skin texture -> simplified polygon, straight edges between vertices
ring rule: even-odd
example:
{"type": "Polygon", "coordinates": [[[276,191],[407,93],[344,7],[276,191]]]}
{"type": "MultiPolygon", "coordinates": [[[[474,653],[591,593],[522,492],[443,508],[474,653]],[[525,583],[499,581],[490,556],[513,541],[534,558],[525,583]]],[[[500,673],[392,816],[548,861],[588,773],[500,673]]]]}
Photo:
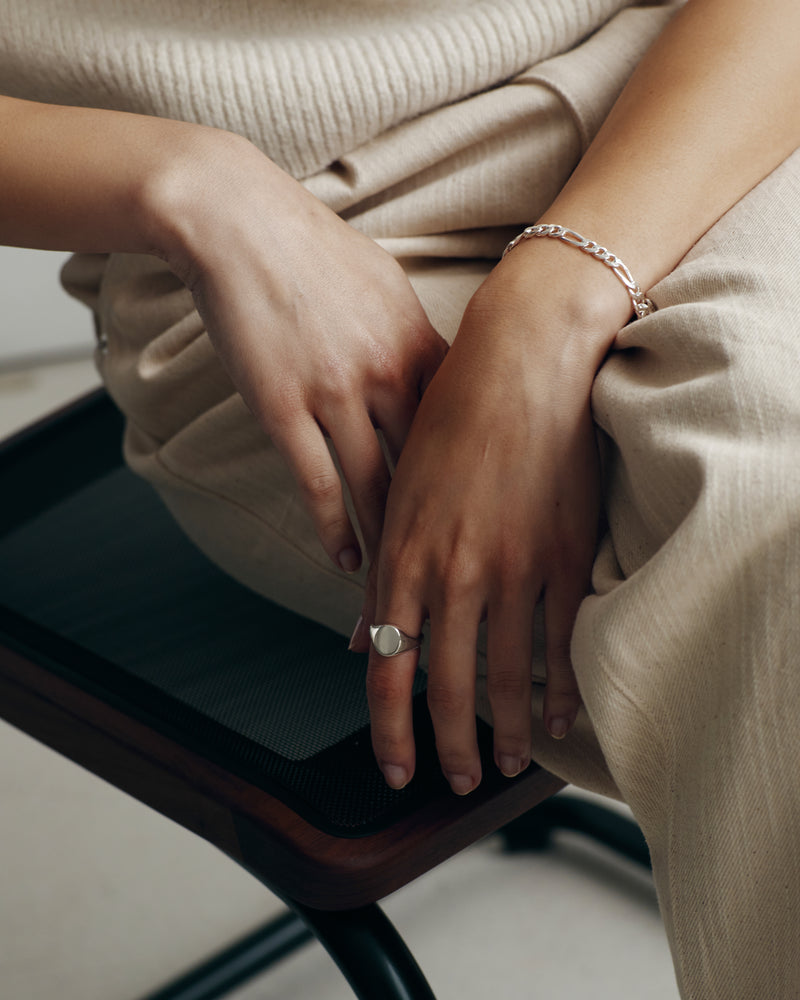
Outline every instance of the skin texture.
{"type": "Polygon", "coordinates": [[[324,438],[331,436],[371,558],[378,547],[390,473],[374,428],[381,428],[392,459],[399,457],[422,392],[443,359],[448,346],[432,327],[398,262],[371,240],[352,228],[248,144],[242,147],[225,167],[229,184],[240,194],[226,199],[218,214],[196,220],[189,203],[176,211],[184,193],[179,178],[175,190],[157,190],[165,204],[154,213],[184,220],[171,236],[165,256],[192,291],[212,341],[244,399],[290,465],[329,557],[346,571],[357,570],[361,562],[359,544],[345,508],[341,483],[324,438]]]}
{"type": "MultiPolygon", "coordinates": [[[[471,791],[481,774],[474,742],[474,685],[476,640],[479,620],[488,618],[488,688],[494,718],[504,720],[495,742],[496,762],[506,774],[517,774],[530,762],[530,672],[533,607],[544,597],[549,678],[548,709],[568,725],[580,699],[569,664],[569,637],[576,610],[588,588],[599,516],[599,471],[588,394],[597,360],[585,357],[583,339],[591,328],[565,319],[559,296],[540,295],[514,307],[513,280],[498,269],[467,309],[458,336],[421,403],[391,488],[377,579],[377,621],[398,622],[414,635],[428,616],[431,622],[428,698],[443,767],[455,792],[471,791]]],[[[410,653],[389,661],[373,654],[368,682],[376,752],[386,752],[410,774],[413,764],[405,754],[411,727],[409,702],[416,657],[410,653]],[[399,702],[407,708],[402,717],[395,707],[399,702]]]]}
{"type": "MultiPolygon", "coordinates": [[[[494,717],[496,763],[509,776],[530,762],[529,673],[533,607],[544,600],[548,675],[544,719],[554,736],[564,737],[581,703],[569,658],[570,634],[588,580],[596,544],[600,488],[589,402],[595,373],[631,312],[626,292],[609,270],[572,248],[548,239],[524,242],[492,272],[468,306],[451,352],[431,326],[399,265],[366,237],[354,231],[241,137],[200,126],[108,111],[58,107],[0,98],[0,243],[49,249],[153,253],[167,261],[191,290],[220,358],[266,433],[272,435],[293,471],[326,551],[336,564],[353,571],[363,559],[323,437],[332,434],[371,558],[370,584],[352,648],[367,650],[369,622],[391,622],[414,635],[431,619],[429,697],[442,767],[456,793],[468,793],[481,779],[474,729],[475,641],[479,620],[487,619],[489,688],[494,717]],[[392,483],[374,428],[381,428],[398,465],[392,483]],[[326,262],[327,281],[318,282],[320,259],[326,262]]],[[[800,10],[795,0],[690,0],[643,60],[586,156],[542,220],[571,227],[617,252],[645,289],[668,272],[715,221],[798,145],[800,10]]],[[[376,756],[390,784],[400,788],[414,773],[409,691],[418,653],[387,660],[372,652],[367,682],[376,756]]]]}
{"type": "MultiPolygon", "coordinates": [[[[486,616],[488,632],[488,684],[494,724],[495,761],[504,773],[514,775],[530,760],[530,723],[526,715],[533,604],[544,600],[548,678],[544,706],[545,723],[554,737],[563,738],[575,718],[581,701],[569,658],[570,637],[594,553],[599,470],[590,435],[589,398],[596,370],[632,311],[624,288],[606,268],[571,247],[548,239],[523,242],[495,268],[465,313],[458,336],[420,406],[390,490],[379,561],[371,580],[362,619],[396,624],[413,635],[430,618],[429,700],[442,768],[456,793],[470,792],[482,778],[474,731],[475,638],[479,620],[486,616]]],[[[566,225],[614,250],[645,289],[667,273],[714,222],[795,148],[800,140],[800,64],[796,55],[800,8],[787,1],[693,0],[676,16],[645,57],[573,176],[541,221],[566,225]]],[[[410,712],[410,683],[418,654],[411,651],[389,662],[371,650],[368,683],[375,754],[390,784],[400,788],[414,773],[414,751],[410,712]]]]}
{"type": "Polygon", "coordinates": [[[331,433],[370,556],[381,530],[390,471],[373,429],[380,426],[392,455],[398,456],[421,394],[448,348],[432,327],[398,262],[371,240],[353,229],[243,138],[215,129],[123,113],[39,105],[0,97],[0,241],[13,245],[100,252],[119,251],[152,253],[166,260],[191,290],[219,356],[247,403],[291,466],[324,547],[334,563],[349,572],[359,568],[363,554],[344,505],[342,485],[324,440],[331,433]]]}

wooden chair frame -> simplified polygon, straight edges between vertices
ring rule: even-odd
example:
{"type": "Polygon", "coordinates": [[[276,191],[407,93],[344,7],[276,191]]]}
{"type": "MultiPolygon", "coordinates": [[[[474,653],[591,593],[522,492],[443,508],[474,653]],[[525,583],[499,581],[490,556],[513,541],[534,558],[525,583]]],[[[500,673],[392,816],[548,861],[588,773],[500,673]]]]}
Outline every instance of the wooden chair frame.
{"type": "MultiPolygon", "coordinates": [[[[433,993],[401,939],[376,902],[471,844],[503,827],[530,844],[556,823],[585,828],[586,820],[551,812],[551,819],[530,828],[512,825],[561,789],[564,782],[535,765],[510,782],[487,766],[487,777],[473,794],[462,799],[447,792],[406,813],[377,832],[355,838],[331,835],[315,827],[278,797],[207,758],[178,739],[143,722],[54,666],[52,651],[31,627],[0,607],[0,712],[9,722],[218,847],[285,901],[290,911],[151,996],[150,1000],[212,1000],[316,935],[330,953],[362,1000],[432,1000],[433,993]]],[[[120,426],[103,391],[95,392],[14,437],[0,447],[1,532],[95,477],[119,453],[120,426]],[[46,468],[47,490],[36,488],[46,468]],[[91,429],[93,448],[81,447],[91,429]]],[[[595,814],[593,832],[646,863],[646,847],[633,823],[595,814]]]]}

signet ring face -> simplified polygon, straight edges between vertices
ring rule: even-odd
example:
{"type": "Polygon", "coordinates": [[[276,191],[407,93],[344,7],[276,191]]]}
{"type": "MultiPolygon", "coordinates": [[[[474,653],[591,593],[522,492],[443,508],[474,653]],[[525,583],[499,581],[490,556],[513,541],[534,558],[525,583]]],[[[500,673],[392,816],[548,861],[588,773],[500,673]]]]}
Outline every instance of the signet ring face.
{"type": "Polygon", "coordinates": [[[370,626],[370,636],[373,647],[378,654],[384,657],[392,657],[406,651],[418,648],[421,644],[421,636],[417,637],[410,636],[394,625],[388,624],[370,626]]]}

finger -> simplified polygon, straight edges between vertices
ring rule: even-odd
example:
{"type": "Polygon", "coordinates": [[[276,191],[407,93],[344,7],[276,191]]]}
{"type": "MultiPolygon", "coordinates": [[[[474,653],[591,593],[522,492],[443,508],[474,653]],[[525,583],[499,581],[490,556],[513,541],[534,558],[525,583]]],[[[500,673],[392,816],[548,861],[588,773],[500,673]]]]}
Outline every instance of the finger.
{"type": "Polygon", "coordinates": [[[423,395],[449,350],[448,342],[431,327],[431,335],[428,339],[425,350],[420,355],[420,364],[418,380],[419,396],[423,395]]]}
{"type": "Polygon", "coordinates": [[[361,566],[361,549],[346,509],[341,481],[320,427],[310,415],[304,414],[291,423],[270,429],[273,441],[289,465],[324,549],[335,564],[346,572],[354,572],[361,566]]]}
{"type": "MultiPolygon", "coordinates": [[[[376,759],[389,785],[394,788],[402,788],[412,778],[415,768],[415,752],[412,713],[412,693],[419,657],[418,648],[392,657],[383,657],[371,645],[367,677],[367,695],[369,707],[372,744],[376,759]]],[[[377,597],[374,620],[368,624],[393,624],[409,635],[420,635],[427,613],[416,594],[418,590],[414,568],[403,564],[396,558],[388,558],[382,549],[377,562],[377,597]]]]}
{"type": "Polygon", "coordinates": [[[392,462],[396,465],[410,430],[419,402],[419,397],[415,392],[412,397],[411,393],[403,400],[384,401],[376,405],[374,409],[374,421],[383,433],[392,462]]]}
{"type": "Polygon", "coordinates": [[[407,386],[404,394],[398,396],[398,387],[393,383],[390,391],[374,402],[373,411],[376,426],[380,427],[386,440],[392,460],[396,464],[406,440],[422,395],[438,369],[449,348],[446,342],[429,323],[423,335],[418,336],[419,346],[415,360],[415,371],[407,386]]]}
{"type": "Polygon", "coordinates": [[[481,607],[450,603],[442,615],[431,612],[431,643],[429,659],[427,693],[429,709],[435,732],[438,756],[445,776],[456,794],[463,795],[472,791],[481,781],[481,765],[477,744],[475,705],[477,631],[481,613],[481,607]]]}
{"type": "Polygon", "coordinates": [[[562,739],[573,725],[581,703],[581,699],[570,655],[571,637],[579,606],[586,592],[585,586],[576,586],[573,578],[561,575],[548,585],[545,596],[545,638],[547,677],[544,699],[544,720],[546,728],[555,739],[562,739]]]}
{"type": "Polygon", "coordinates": [[[362,409],[356,413],[341,414],[333,427],[329,429],[342,471],[350,492],[369,558],[374,559],[382,530],[387,494],[390,480],[388,467],[378,437],[366,411],[362,409]]]}
{"type": "MultiPolygon", "coordinates": [[[[395,789],[403,788],[412,778],[415,768],[415,752],[412,715],[412,699],[413,685],[419,658],[419,650],[410,650],[391,657],[382,656],[371,646],[367,677],[367,694],[370,714],[371,734],[374,754],[388,784],[395,789]]],[[[419,610],[415,611],[409,606],[404,610],[397,606],[393,609],[378,613],[378,624],[394,624],[409,635],[420,635],[424,618],[419,610]]]]}
{"type": "Polygon", "coordinates": [[[494,732],[494,760],[504,775],[512,777],[528,767],[531,757],[531,675],[533,615],[537,592],[522,587],[518,593],[505,596],[489,606],[487,620],[488,695],[491,707],[494,732]]]}
{"type": "Polygon", "coordinates": [[[378,555],[376,554],[370,565],[365,586],[365,590],[361,613],[356,624],[349,643],[349,650],[353,652],[362,653],[368,652],[370,648],[370,641],[369,624],[375,622],[377,595],[377,579],[378,555]]]}

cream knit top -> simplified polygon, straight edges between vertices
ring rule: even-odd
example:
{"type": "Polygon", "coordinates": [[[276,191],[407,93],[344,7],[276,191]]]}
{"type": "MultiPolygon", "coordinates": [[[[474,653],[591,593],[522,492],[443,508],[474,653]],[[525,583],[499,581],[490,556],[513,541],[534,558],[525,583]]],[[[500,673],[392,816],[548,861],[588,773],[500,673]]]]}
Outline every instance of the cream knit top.
{"type": "Polygon", "coordinates": [[[0,93],[48,102],[118,109],[206,123],[247,135],[282,167],[301,179],[315,173],[338,158],[397,124],[496,85],[544,59],[567,50],[629,4],[631,0],[0,0],[0,93]]]}

